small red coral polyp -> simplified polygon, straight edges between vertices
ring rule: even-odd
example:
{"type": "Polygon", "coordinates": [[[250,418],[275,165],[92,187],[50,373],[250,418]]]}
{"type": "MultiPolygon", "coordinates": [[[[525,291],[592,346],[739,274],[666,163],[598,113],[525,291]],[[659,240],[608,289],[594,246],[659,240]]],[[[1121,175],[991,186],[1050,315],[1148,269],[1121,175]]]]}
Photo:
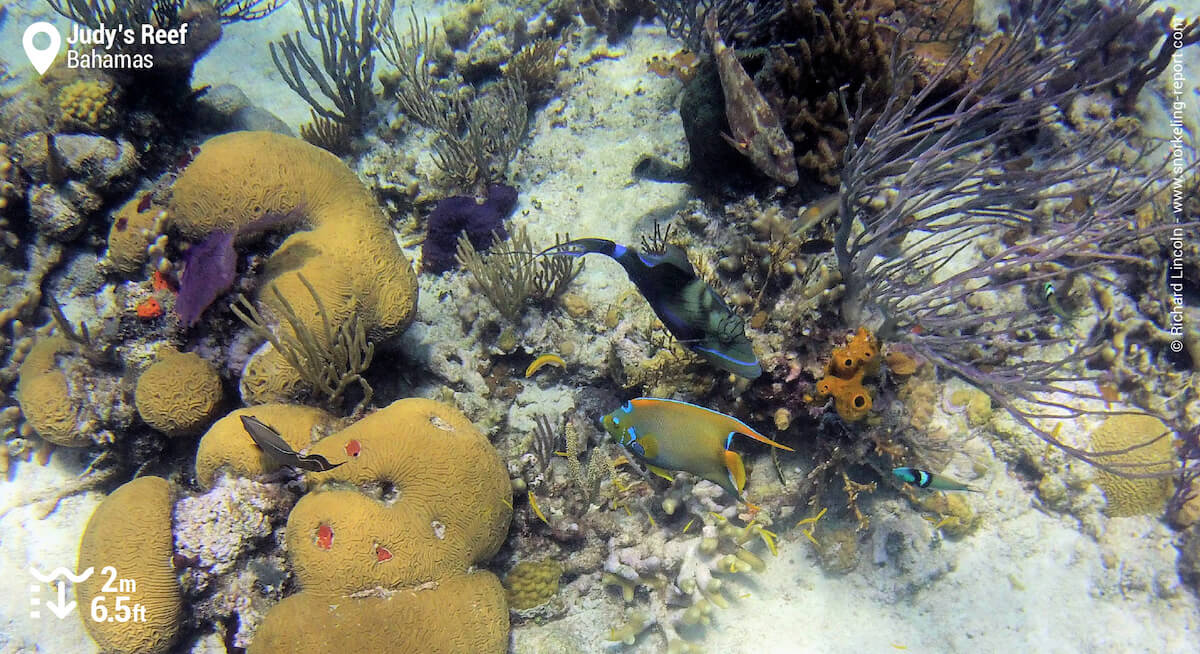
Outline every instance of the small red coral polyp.
{"type": "Polygon", "coordinates": [[[330,550],[332,546],[333,536],[334,536],[332,528],[326,524],[322,524],[318,527],[317,532],[316,543],[319,548],[326,550],[330,550]]]}
{"type": "Polygon", "coordinates": [[[391,552],[386,548],[377,544],[376,549],[377,562],[382,562],[390,560],[393,556],[391,552]]]}
{"type": "Polygon", "coordinates": [[[357,457],[361,452],[361,445],[359,441],[351,439],[345,444],[344,448],[348,456],[357,457]]]}

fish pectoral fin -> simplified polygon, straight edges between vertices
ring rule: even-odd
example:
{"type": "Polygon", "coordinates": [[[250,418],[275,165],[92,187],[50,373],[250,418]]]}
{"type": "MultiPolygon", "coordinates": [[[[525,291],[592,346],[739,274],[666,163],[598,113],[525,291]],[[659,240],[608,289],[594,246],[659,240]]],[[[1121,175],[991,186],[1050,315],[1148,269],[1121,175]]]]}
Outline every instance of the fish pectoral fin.
{"type": "Polygon", "coordinates": [[[744,464],[739,454],[732,450],[727,449],[723,453],[723,460],[731,482],[736,489],[739,497],[745,486],[746,474],[744,464]]]}
{"type": "Polygon", "coordinates": [[[750,150],[749,145],[738,141],[723,132],[720,135],[729,145],[740,153],[747,156],[750,150]]]}
{"type": "Polygon", "coordinates": [[[732,432],[746,436],[752,439],[786,451],[794,452],[794,449],[785,445],[779,443],[766,437],[756,433],[750,430],[732,432]]]}
{"type": "Polygon", "coordinates": [[[673,482],[674,480],[673,476],[666,470],[657,466],[647,464],[647,468],[648,468],[650,472],[667,480],[673,482]]]}

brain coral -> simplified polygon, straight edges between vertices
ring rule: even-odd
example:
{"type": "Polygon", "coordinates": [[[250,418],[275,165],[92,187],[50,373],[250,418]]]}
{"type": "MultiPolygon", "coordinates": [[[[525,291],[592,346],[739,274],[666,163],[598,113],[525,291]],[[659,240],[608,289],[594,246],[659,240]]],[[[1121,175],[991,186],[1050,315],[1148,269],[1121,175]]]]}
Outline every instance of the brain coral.
{"type": "Polygon", "coordinates": [[[222,388],[219,376],[213,366],[195,353],[182,353],[168,348],[158,359],[141,374],[136,385],[135,402],[139,414],[145,422],[158,431],[172,436],[195,433],[204,428],[214,417],[222,397],[222,388]]]}
{"type": "Polygon", "coordinates": [[[77,600],[85,628],[103,651],[125,654],[156,654],[168,651],[178,634],[182,609],[180,589],[173,566],[172,509],[171,487],[165,480],[155,477],[143,477],[120,486],[99,505],[89,520],[81,540],[77,570],[95,569],[90,577],[76,586],[77,600]],[[137,589],[127,593],[130,607],[144,606],[144,621],[92,621],[92,602],[95,597],[98,605],[103,606],[110,616],[120,617],[113,594],[103,589],[113,575],[104,569],[112,566],[118,579],[133,579],[137,589]]]}
{"type": "MultiPolygon", "coordinates": [[[[333,155],[302,140],[269,132],[238,132],[210,138],[175,183],[167,219],[170,227],[192,241],[202,239],[217,229],[245,235],[253,234],[256,221],[287,216],[308,229],[291,234],[268,260],[258,298],[279,318],[280,304],[274,294],[277,288],[319,339],[323,337],[321,319],[314,300],[297,277],[300,273],[315,286],[334,326],[357,314],[372,340],[386,339],[402,331],[410,323],[416,305],[417,289],[414,271],[396,242],[385,215],[352,170],[333,155]]],[[[254,373],[244,386],[252,396],[247,401],[258,402],[284,398],[255,394],[253,389],[271,390],[275,385],[268,379],[258,383],[254,377],[281,373],[294,375],[280,357],[273,358],[272,365],[247,369],[254,373]]]]}
{"type": "Polygon", "coordinates": [[[298,450],[307,448],[314,442],[321,431],[333,423],[334,417],[322,410],[307,406],[279,404],[265,404],[235,410],[213,424],[200,440],[195,462],[196,478],[204,488],[211,488],[217,471],[226,466],[235,474],[250,477],[264,474],[278,468],[278,464],[262,452],[253,442],[243,427],[240,417],[246,415],[255,417],[275,430],[289,445],[298,450]]]}
{"type": "Polygon", "coordinates": [[[81,398],[76,396],[59,360],[59,355],[74,353],[74,345],[60,336],[41,340],[32,348],[20,367],[17,394],[19,405],[27,421],[43,439],[62,446],[71,447],[82,447],[92,444],[87,430],[80,428],[81,398]]]}
{"type": "MultiPolygon", "coordinates": [[[[1131,479],[1097,469],[1096,483],[1104,492],[1108,502],[1106,514],[1119,517],[1141,515],[1161,511],[1171,492],[1170,479],[1131,479]]],[[[1146,441],[1169,430],[1157,417],[1141,414],[1128,415],[1115,415],[1108,418],[1092,434],[1092,449],[1099,451],[1110,451],[1124,449],[1146,441]]],[[[1129,470],[1137,473],[1170,471],[1174,455],[1171,437],[1167,436],[1146,447],[1141,447],[1121,454],[1098,458],[1105,464],[1134,464],[1129,470]]]]}
{"type": "Polygon", "coordinates": [[[508,645],[508,616],[505,592],[495,575],[470,569],[496,552],[505,539],[511,514],[511,487],[505,466],[488,441],[458,410],[424,398],[400,400],[314,445],[310,451],[342,466],[310,477],[319,488],[300,499],[289,517],[285,542],[302,592],[284,601],[269,613],[257,633],[249,652],[327,652],[334,648],[357,652],[421,651],[426,652],[506,652],[508,645]]]}

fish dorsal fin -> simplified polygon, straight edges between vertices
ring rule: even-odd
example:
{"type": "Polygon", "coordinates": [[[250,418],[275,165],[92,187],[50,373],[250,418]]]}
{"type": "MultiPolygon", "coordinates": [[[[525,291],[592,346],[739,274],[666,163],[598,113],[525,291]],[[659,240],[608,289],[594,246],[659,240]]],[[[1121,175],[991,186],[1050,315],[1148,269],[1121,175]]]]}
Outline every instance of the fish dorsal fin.
{"type": "Polygon", "coordinates": [[[739,498],[744,488],[746,480],[746,474],[743,462],[739,454],[733,450],[727,449],[723,453],[723,460],[731,482],[736,489],[739,498]]]}
{"type": "Polygon", "coordinates": [[[729,418],[740,425],[740,429],[736,429],[730,434],[735,433],[743,435],[755,440],[786,451],[794,451],[794,449],[766,437],[736,419],[729,418]]]}

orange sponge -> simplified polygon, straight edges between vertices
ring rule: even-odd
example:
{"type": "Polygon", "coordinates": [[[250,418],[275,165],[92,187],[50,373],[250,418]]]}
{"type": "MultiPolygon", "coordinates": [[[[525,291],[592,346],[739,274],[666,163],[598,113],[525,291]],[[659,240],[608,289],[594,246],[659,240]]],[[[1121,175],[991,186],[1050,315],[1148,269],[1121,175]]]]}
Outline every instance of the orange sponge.
{"type": "Polygon", "coordinates": [[[826,368],[826,375],[817,385],[818,393],[823,397],[834,396],[835,408],[842,418],[851,422],[860,420],[869,412],[873,405],[870,393],[861,383],[865,375],[877,372],[879,365],[879,348],[877,339],[864,327],[860,327],[845,346],[834,348],[831,359],[826,368]]]}

